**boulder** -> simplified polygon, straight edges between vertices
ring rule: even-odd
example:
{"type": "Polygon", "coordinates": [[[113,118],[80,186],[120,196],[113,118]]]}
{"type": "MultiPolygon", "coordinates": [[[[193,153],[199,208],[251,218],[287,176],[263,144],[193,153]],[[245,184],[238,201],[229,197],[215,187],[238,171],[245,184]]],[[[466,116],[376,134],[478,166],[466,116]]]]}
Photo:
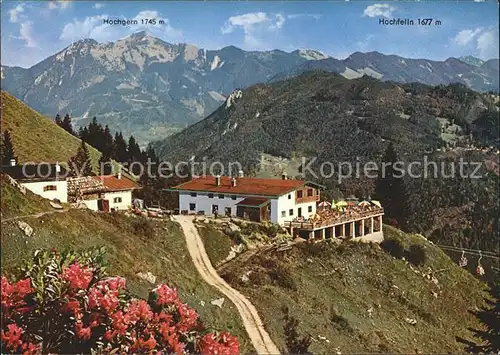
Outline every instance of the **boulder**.
{"type": "Polygon", "coordinates": [[[144,273],[140,272],[136,274],[136,275],[140,278],[151,283],[151,284],[155,284],[156,280],[156,276],[151,273],[152,272],[148,272],[144,273]]]}
{"type": "Polygon", "coordinates": [[[225,298],[221,297],[223,298],[216,299],[211,301],[211,304],[220,308],[222,308],[222,306],[225,300],[225,298]]]}
{"type": "Polygon", "coordinates": [[[23,231],[26,236],[31,237],[33,233],[33,228],[25,222],[21,221],[19,221],[18,224],[19,228],[23,231]]]}
{"type": "Polygon", "coordinates": [[[63,209],[63,207],[59,204],[52,201],[49,202],[51,206],[55,209],[63,209]]]}

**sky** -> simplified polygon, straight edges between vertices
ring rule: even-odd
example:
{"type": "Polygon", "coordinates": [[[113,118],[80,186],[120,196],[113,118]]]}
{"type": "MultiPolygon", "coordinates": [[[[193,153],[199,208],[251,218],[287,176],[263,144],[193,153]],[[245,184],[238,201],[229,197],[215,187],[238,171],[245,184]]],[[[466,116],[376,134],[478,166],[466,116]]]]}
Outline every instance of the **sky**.
{"type": "Polygon", "coordinates": [[[499,57],[499,6],[497,0],[419,1],[361,1],[357,0],[321,1],[186,1],[182,2],[172,1],[28,1],[24,2],[3,0],[1,18],[1,57],[2,65],[29,67],[60,51],[75,41],[86,38],[92,38],[99,42],[115,41],[138,31],[145,30],[154,36],[171,43],[190,43],[200,48],[217,49],[231,45],[247,50],[263,50],[280,49],[288,52],[297,49],[315,49],[335,58],[342,59],[357,51],[363,52],[376,51],[386,54],[395,54],[403,57],[442,60],[452,57],[472,55],[485,60],[499,57]],[[433,18],[432,25],[408,26],[379,24],[380,19],[399,19],[413,20],[433,18]],[[138,25],[104,25],[104,19],[139,20],[138,25]],[[157,24],[141,24],[141,19],[157,19],[157,24]]]}

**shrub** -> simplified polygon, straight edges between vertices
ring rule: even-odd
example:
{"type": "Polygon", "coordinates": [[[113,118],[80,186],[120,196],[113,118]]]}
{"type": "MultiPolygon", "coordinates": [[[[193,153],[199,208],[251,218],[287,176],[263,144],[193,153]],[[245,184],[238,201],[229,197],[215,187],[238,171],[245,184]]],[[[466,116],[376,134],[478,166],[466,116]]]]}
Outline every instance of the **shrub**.
{"type": "Polygon", "coordinates": [[[141,217],[134,221],[133,225],[134,233],[137,234],[150,238],[154,237],[154,227],[152,222],[146,218],[142,217],[141,217]]]}
{"type": "Polygon", "coordinates": [[[405,254],[405,250],[400,240],[396,239],[385,239],[381,244],[382,249],[390,254],[394,257],[398,259],[402,259],[403,258],[405,254]]]}
{"type": "Polygon", "coordinates": [[[415,244],[411,245],[408,251],[408,261],[412,264],[416,266],[420,266],[424,264],[425,264],[427,257],[425,248],[423,245],[415,244]]]}
{"type": "Polygon", "coordinates": [[[286,338],[286,345],[290,354],[313,354],[308,350],[312,342],[312,338],[308,335],[301,338],[297,329],[300,322],[295,318],[290,316],[288,308],[285,306],[282,310],[284,314],[284,320],[285,322],[284,331],[286,338]]]}
{"type": "Polygon", "coordinates": [[[268,274],[272,281],[279,286],[291,290],[297,290],[297,286],[295,281],[292,276],[289,268],[278,264],[274,269],[268,270],[268,274]]]}
{"type": "Polygon", "coordinates": [[[3,274],[1,284],[1,316],[2,324],[1,339],[2,353],[141,353],[157,351],[168,353],[239,354],[239,340],[226,332],[210,333],[204,330],[195,311],[180,301],[176,289],[163,284],[151,290],[148,301],[132,297],[126,287],[126,279],[119,277],[107,277],[103,263],[104,252],[101,248],[85,253],[36,251],[33,259],[24,269],[24,279],[11,283],[3,274]]]}

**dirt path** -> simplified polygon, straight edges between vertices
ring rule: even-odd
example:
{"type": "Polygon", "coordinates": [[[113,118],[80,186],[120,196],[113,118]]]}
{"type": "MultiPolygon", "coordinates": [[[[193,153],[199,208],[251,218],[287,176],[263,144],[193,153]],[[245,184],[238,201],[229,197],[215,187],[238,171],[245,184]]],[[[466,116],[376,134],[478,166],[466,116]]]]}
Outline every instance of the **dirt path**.
{"type": "Polygon", "coordinates": [[[28,215],[18,216],[7,218],[1,218],[1,223],[7,222],[20,219],[27,218],[39,218],[45,215],[49,215],[50,214],[67,212],[69,210],[65,209],[61,209],[63,210],[57,210],[41,212],[34,214],[28,215]]]}
{"type": "Polygon", "coordinates": [[[246,330],[258,354],[279,354],[280,352],[265,329],[261,320],[255,308],[247,298],[237,291],[229,286],[217,273],[215,269],[213,268],[204,248],[203,243],[193,222],[193,218],[189,216],[175,216],[174,220],[180,224],[184,232],[189,252],[197,270],[206,282],[217,289],[233,302],[238,310],[243,321],[246,330]]]}

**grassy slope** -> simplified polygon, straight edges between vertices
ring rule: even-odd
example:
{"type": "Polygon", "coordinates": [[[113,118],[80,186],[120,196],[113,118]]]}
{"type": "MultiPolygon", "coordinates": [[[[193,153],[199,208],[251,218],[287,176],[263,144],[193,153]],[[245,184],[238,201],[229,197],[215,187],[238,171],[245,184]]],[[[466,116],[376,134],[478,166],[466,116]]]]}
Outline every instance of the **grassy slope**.
{"type": "Polygon", "coordinates": [[[212,264],[213,265],[217,265],[226,258],[229,254],[233,243],[230,238],[226,235],[219,232],[219,230],[210,225],[201,224],[201,227],[198,227],[198,231],[202,239],[208,256],[212,264]]]}
{"type": "MultiPolygon", "coordinates": [[[[7,218],[26,215],[35,214],[39,212],[47,211],[52,209],[48,200],[34,194],[30,191],[26,189],[26,195],[23,195],[20,191],[15,188],[13,188],[9,185],[2,189],[1,202],[0,200],[1,208],[2,218],[7,218]]],[[[8,179],[1,176],[0,184],[4,185],[9,183],[8,179]]]]}
{"type": "Polygon", "coordinates": [[[402,239],[405,244],[422,244],[426,246],[428,259],[424,266],[417,268],[421,273],[429,268],[440,271],[436,274],[438,285],[411,270],[405,261],[395,259],[375,245],[356,243],[350,243],[337,246],[325,243],[313,245],[303,244],[283,253],[267,252],[246,260],[236,259],[230,267],[224,271],[222,276],[249,298],[257,308],[271,336],[281,350],[286,351],[283,328],[284,324],[282,306],[289,306],[290,314],[300,321],[299,331],[302,335],[309,334],[315,338],[310,348],[313,353],[367,353],[379,352],[392,353],[413,353],[417,351],[425,353],[464,353],[465,345],[457,341],[456,336],[476,342],[470,329],[482,329],[483,326],[471,312],[485,305],[485,298],[489,298],[485,284],[457,266],[439,249],[420,237],[405,234],[388,226],[385,230],[386,237],[402,239]],[[241,281],[241,275],[252,269],[248,282],[241,281]],[[407,324],[406,317],[418,320],[416,325],[407,324]],[[318,336],[326,337],[329,341],[319,339],[318,336]]]}
{"type": "MultiPolygon", "coordinates": [[[[109,273],[127,277],[131,291],[145,298],[152,285],[136,276],[137,272],[151,272],[157,276],[157,283],[164,281],[178,288],[182,300],[197,309],[208,328],[220,330],[228,330],[239,337],[242,343],[242,351],[248,352],[253,350],[235,307],[227,300],[222,309],[210,304],[211,300],[221,297],[219,293],[202,281],[193,265],[185,245],[184,238],[176,223],[170,222],[154,222],[154,233],[150,237],[134,233],[134,224],[138,220],[133,217],[98,213],[82,210],[71,210],[70,212],[44,216],[38,219],[28,218],[23,219],[35,230],[31,237],[26,237],[17,226],[17,221],[2,223],[2,244],[1,251],[3,272],[15,273],[22,260],[29,257],[36,248],[54,248],[62,249],[68,247],[77,249],[103,245],[108,249],[109,273]],[[201,306],[200,301],[204,301],[205,305],[201,306]]],[[[37,212],[44,209],[43,200],[30,195],[25,196],[9,185],[2,183],[2,196],[8,196],[7,202],[2,201],[2,214],[11,215],[18,211],[29,211],[37,212]],[[10,205],[11,201],[17,201],[15,206],[10,205]]]]}
{"type": "MultiPolygon", "coordinates": [[[[19,163],[32,162],[55,162],[66,163],[71,157],[75,155],[80,144],[80,140],[73,136],[57,125],[49,118],[42,115],[29,107],[22,102],[6,92],[2,90],[1,95],[1,99],[3,107],[2,118],[2,133],[5,129],[10,130],[16,155],[19,163]]],[[[98,163],[101,153],[89,145],[88,147],[94,169],[97,169],[98,163]]]]}

